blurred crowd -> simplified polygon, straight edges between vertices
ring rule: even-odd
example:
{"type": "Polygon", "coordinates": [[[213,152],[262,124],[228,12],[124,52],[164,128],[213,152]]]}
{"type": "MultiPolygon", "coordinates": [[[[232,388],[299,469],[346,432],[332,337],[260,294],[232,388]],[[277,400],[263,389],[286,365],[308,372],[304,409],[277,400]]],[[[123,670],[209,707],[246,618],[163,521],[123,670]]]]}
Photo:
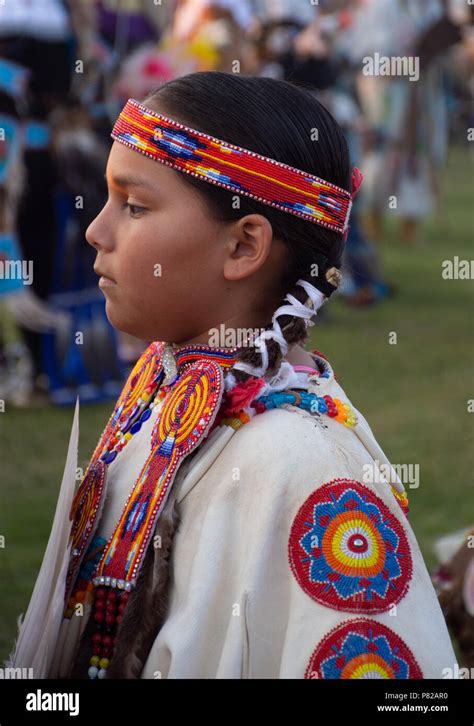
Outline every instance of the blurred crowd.
{"type": "Polygon", "coordinates": [[[281,78],[306,87],[329,108],[346,132],[353,163],[364,169],[365,181],[353,209],[344,260],[344,283],[339,293],[352,306],[376,305],[397,291],[381,270],[379,251],[388,217],[395,218],[400,241],[416,245],[421,220],[440,210],[439,178],[446,161],[448,145],[457,141],[473,126],[470,103],[474,63],[473,6],[462,0],[173,0],[6,0],[0,9],[0,399],[21,406],[74,403],[78,392],[83,402],[117,397],[128,370],[146,344],[111,329],[93,270],[94,250],[84,242],[84,231],[107,200],[104,176],[112,124],[129,96],[139,99],[169,80],[193,71],[214,70],[281,78]],[[402,56],[419,58],[419,78],[364,71],[365,58],[402,56]]]}

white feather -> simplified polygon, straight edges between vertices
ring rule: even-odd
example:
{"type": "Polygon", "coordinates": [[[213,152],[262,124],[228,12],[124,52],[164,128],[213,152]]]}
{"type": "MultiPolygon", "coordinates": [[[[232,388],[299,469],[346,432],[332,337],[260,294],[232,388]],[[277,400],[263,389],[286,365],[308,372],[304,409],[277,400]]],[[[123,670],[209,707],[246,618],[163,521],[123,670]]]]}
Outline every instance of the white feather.
{"type": "Polygon", "coordinates": [[[21,620],[23,613],[18,617],[17,623],[19,630],[17,639],[9,661],[4,664],[10,667],[33,668],[33,678],[47,678],[61,624],[64,607],[65,581],[70,551],[69,538],[72,523],[69,519],[75,488],[75,478],[77,467],[79,428],[79,397],[77,397],[66,462],[51,532],[48,543],[25,617],[21,620]]]}

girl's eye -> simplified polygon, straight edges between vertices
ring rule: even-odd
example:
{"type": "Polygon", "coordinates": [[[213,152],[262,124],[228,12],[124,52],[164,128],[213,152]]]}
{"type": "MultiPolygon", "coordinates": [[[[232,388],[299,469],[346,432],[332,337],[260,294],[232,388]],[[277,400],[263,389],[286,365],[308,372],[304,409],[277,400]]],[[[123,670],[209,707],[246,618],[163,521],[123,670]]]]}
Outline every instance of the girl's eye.
{"type": "Polygon", "coordinates": [[[130,216],[133,218],[140,216],[146,209],[146,208],[125,202],[124,204],[124,208],[128,208],[129,210],[130,216]]]}

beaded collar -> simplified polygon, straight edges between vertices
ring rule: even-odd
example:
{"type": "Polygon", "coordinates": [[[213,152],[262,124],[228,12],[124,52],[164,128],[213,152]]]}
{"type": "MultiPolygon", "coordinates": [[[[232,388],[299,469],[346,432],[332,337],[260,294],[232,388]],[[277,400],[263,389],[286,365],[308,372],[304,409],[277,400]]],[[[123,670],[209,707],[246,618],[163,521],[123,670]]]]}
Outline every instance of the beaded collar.
{"type": "MultiPolygon", "coordinates": [[[[224,372],[229,370],[237,360],[238,347],[213,347],[203,343],[180,345],[172,344],[151,344],[146,365],[141,365],[146,372],[145,380],[140,380],[140,372],[131,378],[130,386],[136,393],[131,406],[125,402],[117,406],[112,420],[113,428],[106,447],[101,456],[101,460],[107,465],[111,464],[134,435],[138,434],[145,423],[152,415],[153,410],[163,401],[191,365],[198,361],[212,361],[218,364],[224,372]]],[[[271,394],[272,398],[265,397],[264,401],[268,401],[267,407],[262,400],[245,411],[245,406],[229,415],[229,410],[221,409],[208,433],[223,422],[234,427],[239,427],[257,413],[263,412],[266,407],[272,408],[289,402],[306,408],[300,396],[293,397],[271,394]]],[[[299,383],[293,387],[307,389],[314,379],[330,379],[333,375],[331,367],[322,354],[315,350],[313,356],[317,369],[298,372],[299,383]]],[[[247,383],[239,384],[243,388],[255,388],[255,379],[249,379],[247,383]]],[[[319,412],[328,413],[324,407],[319,406],[319,412]]]]}
{"type": "Polygon", "coordinates": [[[175,346],[175,344],[170,344],[165,347],[164,355],[169,351],[174,357],[180,374],[184,367],[195,361],[201,360],[203,358],[213,360],[219,363],[222,367],[227,368],[232,367],[237,360],[238,347],[213,347],[209,345],[200,343],[190,344],[182,346],[175,346]]]}

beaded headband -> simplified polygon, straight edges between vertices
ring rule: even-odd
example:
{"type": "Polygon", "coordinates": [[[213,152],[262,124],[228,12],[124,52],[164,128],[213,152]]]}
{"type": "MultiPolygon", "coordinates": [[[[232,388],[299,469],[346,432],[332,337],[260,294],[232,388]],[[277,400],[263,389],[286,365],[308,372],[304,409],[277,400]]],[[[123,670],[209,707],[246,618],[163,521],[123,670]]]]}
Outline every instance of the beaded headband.
{"type": "Polygon", "coordinates": [[[352,196],[350,192],[308,173],[195,130],[155,112],[133,99],[129,99],[122,110],[111,133],[113,139],[164,164],[216,185],[341,233],[346,232],[352,203],[352,196]]]}

